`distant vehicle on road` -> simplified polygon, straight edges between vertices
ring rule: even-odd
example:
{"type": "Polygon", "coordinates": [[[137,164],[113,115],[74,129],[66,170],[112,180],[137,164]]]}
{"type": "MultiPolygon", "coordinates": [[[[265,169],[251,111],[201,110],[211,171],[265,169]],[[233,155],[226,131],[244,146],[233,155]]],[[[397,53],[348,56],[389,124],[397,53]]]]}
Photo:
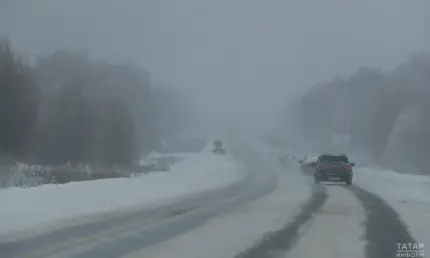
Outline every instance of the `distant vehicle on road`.
{"type": "Polygon", "coordinates": [[[344,182],[348,185],[352,185],[353,173],[352,167],[354,167],[355,163],[350,162],[349,157],[345,155],[322,154],[318,158],[315,171],[314,178],[316,184],[318,184],[322,181],[344,182]]]}
{"type": "Polygon", "coordinates": [[[223,141],[219,140],[215,140],[213,143],[214,149],[213,148],[212,153],[219,155],[225,155],[226,153],[226,151],[224,147],[223,146],[223,141]]]}
{"type": "Polygon", "coordinates": [[[318,158],[318,156],[310,156],[312,157],[304,156],[306,157],[302,160],[299,160],[301,173],[305,175],[312,176],[314,175],[316,169],[318,158]]]}

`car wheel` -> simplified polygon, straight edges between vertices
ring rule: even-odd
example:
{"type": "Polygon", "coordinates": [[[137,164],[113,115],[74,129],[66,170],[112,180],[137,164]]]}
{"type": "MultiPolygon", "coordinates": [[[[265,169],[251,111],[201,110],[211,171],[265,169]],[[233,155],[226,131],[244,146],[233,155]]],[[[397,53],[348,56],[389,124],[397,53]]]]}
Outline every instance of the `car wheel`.
{"type": "Polygon", "coordinates": [[[345,185],[351,185],[352,183],[352,177],[351,177],[347,179],[345,183],[347,184],[345,185]]]}

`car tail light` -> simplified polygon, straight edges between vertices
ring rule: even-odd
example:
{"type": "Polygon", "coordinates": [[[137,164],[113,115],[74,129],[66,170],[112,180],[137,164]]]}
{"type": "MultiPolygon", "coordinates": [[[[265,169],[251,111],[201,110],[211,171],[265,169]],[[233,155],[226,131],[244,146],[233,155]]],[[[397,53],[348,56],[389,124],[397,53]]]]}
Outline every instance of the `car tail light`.
{"type": "Polygon", "coordinates": [[[348,165],[345,165],[344,168],[346,171],[351,171],[352,170],[352,166],[348,165]]]}
{"type": "Polygon", "coordinates": [[[324,170],[325,168],[326,167],[322,164],[319,164],[317,168],[319,170],[324,170]]]}

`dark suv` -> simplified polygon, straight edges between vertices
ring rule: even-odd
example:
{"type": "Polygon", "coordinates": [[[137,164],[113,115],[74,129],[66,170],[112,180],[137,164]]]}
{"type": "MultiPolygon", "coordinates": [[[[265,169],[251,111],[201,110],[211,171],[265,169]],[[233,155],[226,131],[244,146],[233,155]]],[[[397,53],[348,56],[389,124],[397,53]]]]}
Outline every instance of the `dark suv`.
{"type": "Polygon", "coordinates": [[[315,174],[314,177],[317,184],[323,181],[327,181],[344,182],[348,185],[351,185],[353,176],[352,167],[356,164],[350,162],[347,155],[340,155],[324,154],[319,156],[317,161],[315,174]]]}

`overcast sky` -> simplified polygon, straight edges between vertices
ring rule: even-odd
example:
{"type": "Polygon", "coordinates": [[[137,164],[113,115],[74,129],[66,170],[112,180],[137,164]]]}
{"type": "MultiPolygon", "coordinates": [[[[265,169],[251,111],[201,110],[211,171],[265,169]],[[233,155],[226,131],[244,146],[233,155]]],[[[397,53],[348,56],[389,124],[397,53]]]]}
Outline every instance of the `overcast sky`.
{"type": "Polygon", "coordinates": [[[9,37],[15,49],[30,57],[37,54],[46,54],[64,46],[79,49],[87,49],[95,55],[107,57],[113,60],[131,60],[150,71],[154,81],[165,83],[175,87],[192,89],[202,102],[201,110],[235,118],[268,120],[278,110],[283,107],[289,95],[335,75],[348,75],[362,65],[382,67],[387,70],[402,61],[412,52],[430,50],[430,0],[424,0],[0,0],[0,33],[9,37]]]}

